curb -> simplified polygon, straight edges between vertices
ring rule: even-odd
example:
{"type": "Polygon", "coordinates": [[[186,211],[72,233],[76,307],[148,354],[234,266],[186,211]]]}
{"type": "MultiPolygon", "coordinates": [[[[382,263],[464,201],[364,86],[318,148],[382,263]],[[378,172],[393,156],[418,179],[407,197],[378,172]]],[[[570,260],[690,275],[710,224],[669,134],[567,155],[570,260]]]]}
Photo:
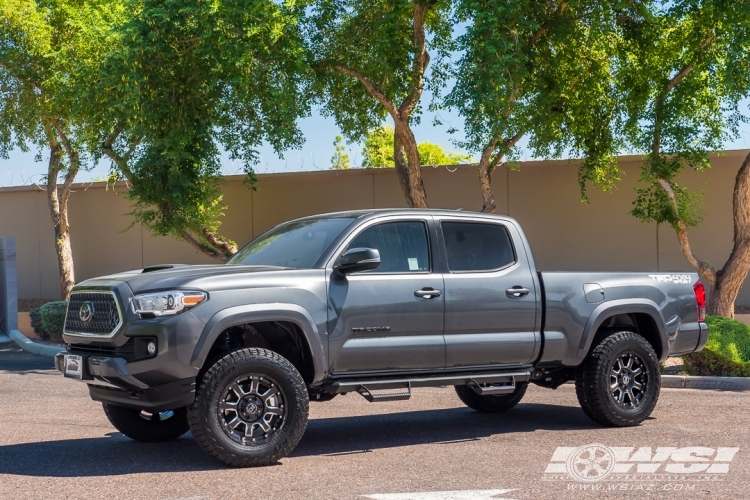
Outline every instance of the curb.
{"type": "Polygon", "coordinates": [[[11,341],[12,341],[17,345],[24,350],[38,355],[54,357],[58,353],[66,349],[63,347],[57,347],[49,345],[37,343],[30,340],[27,337],[17,330],[10,330],[9,336],[11,341]]]}
{"type": "Polygon", "coordinates": [[[750,391],[750,377],[729,377],[707,376],[692,376],[662,375],[661,379],[663,388],[697,389],[714,390],[746,391],[750,391]]]}

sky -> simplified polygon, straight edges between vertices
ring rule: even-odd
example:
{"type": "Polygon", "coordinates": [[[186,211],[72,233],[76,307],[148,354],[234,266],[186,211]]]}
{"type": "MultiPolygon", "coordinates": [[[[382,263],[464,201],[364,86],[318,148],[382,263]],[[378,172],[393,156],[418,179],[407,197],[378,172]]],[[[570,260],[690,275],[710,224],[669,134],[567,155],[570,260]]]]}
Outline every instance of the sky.
{"type": "MultiPolygon", "coordinates": [[[[290,172],[329,169],[334,151],[334,139],[341,132],[332,118],[323,117],[318,110],[314,110],[311,116],[300,121],[300,129],[307,140],[301,149],[285,152],[283,158],[279,158],[272,148],[265,146],[260,150],[260,163],[255,167],[258,173],[290,172]]],[[[437,115],[442,125],[432,125],[436,114],[425,110],[422,115],[421,123],[414,127],[414,132],[418,142],[428,141],[439,145],[448,150],[462,151],[454,146],[453,141],[462,139],[462,120],[457,114],[447,111],[440,111],[437,115]],[[453,134],[447,133],[451,126],[459,131],[453,134]]],[[[40,177],[45,173],[47,156],[43,156],[43,162],[35,162],[35,152],[12,151],[9,159],[0,159],[0,187],[29,185],[40,181],[40,177]]],[[[96,178],[104,178],[109,171],[109,161],[104,161],[89,171],[80,172],[76,180],[80,182],[89,182],[96,178]]],[[[750,124],[746,123],[741,126],[739,138],[726,144],[725,149],[750,149],[750,124]]],[[[351,163],[355,167],[360,165],[362,160],[362,144],[347,144],[347,150],[351,163]]],[[[241,174],[242,170],[239,164],[231,161],[225,156],[222,161],[223,173],[227,175],[241,174]]],[[[520,142],[521,161],[535,159],[526,148],[526,142],[520,142]]],[[[747,110],[750,105],[750,98],[742,104],[741,109],[747,110]]],[[[431,96],[424,94],[422,102],[428,104],[431,96]]]]}

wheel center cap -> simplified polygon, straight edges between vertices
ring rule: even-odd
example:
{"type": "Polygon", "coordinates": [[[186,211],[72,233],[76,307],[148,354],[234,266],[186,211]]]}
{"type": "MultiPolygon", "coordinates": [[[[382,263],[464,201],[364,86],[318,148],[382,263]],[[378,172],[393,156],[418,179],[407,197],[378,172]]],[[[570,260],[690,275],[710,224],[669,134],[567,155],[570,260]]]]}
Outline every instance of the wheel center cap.
{"type": "Polygon", "coordinates": [[[246,420],[256,420],[263,414],[264,405],[262,401],[254,395],[241,399],[239,406],[239,411],[242,418],[246,420]]]}
{"type": "Polygon", "coordinates": [[[623,385],[625,385],[629,384],[630,380],[630,377],[627,375],[629,374],[623,374],[621,380],[623,385]]]}

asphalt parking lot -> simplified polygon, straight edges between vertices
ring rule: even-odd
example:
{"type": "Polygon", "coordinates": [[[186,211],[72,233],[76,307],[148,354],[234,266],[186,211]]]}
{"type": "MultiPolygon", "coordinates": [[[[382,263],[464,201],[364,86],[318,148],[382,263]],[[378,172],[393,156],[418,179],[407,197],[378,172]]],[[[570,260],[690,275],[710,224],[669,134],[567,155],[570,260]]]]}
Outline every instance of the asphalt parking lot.
{"type": "MultiPolygon", "coordinates": [[[[126,439],[110,426],[98,404],[90,400],[84,384],[63,378],[51,369],[51,359],[28,355],[6,345],[0,347],[0,498],[216,499],[317,498],[433,499],[682,498],[748,498],[750,481],[750,393],[665,389],[653,416],[638,428],[604,429],[591,422],[579,408],[572,385],[554,391],[531,387],[519,407],[503,415],[480,414],[463,407],[451,388],[416,390],[410,401],[371,404],[353,393],[326,403],[312,403],[309,427],[298,448],[278,465],[259,469],[228,469],[204,455],[189,435],[168,444],[141,444],[126,439]],[[614,481],[611,476],[596,482],[565,479],[545,473],[558,447],[575,448],[593,443],[639,451],[641,459],[659,465],[658,453],[645,459],[640,449],[700,447],[711,449],[740,447],[721,474],[683,474],[641,475],[614,481]]],[[[679,466],[698,467],[712,460],[708,451],[693,452],[693,461],[679,466]]]]}

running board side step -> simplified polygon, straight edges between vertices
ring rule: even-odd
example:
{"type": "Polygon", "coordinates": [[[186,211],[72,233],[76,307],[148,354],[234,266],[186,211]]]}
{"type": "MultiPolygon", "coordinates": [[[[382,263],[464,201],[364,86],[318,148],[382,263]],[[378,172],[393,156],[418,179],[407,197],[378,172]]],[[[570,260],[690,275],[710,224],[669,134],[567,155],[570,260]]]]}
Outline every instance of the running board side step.
{"type": "Polygon", "coordinates": [[[505,382],[498,384],[481,384],[475,380],[471,380],[467,385],[476,393],[481,396],[513,393],[516,389],[515,377],[511,376],[511,380],[509,382],[505,382]]]}
{"type": "Polygon", "coordinates": [[[435,376],[408,378],[391,378],[339,380],[323,386],[324,392],[336,394],[355,392],[361,395],[371,402],[403,400],[410,399],[412,387],[436,387],[452,385],[466,385],[479,394],[484,395],[511,393],[515,391],[517,382],[529,382],[532,374],[528,371],[519,371],[517,372],[482,373],[458,373],[435,376]],[[385,391],[389,392],[379,394],[374,391],[385,391]]]}
{"type": "Polygon", "coordinates": [[[403,392],[373,392],[362,384],[357,391],[361,395],[370,402],[380,402],[391,401],[408,400],[411,396],[411,387],[408,382],[403,392]]]}

